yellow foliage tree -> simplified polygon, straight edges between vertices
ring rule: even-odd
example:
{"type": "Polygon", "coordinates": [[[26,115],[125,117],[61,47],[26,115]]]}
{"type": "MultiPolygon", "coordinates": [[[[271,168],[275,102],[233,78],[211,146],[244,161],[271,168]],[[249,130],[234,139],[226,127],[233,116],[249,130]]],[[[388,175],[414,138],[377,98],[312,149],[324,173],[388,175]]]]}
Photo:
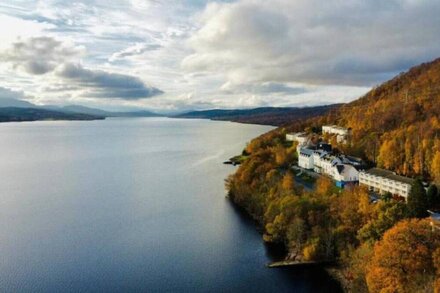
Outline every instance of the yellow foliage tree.
{"type": "Polygon", "coordinates": [[[433,158],[431,166],[431,174],[432,176],[436,182],[440,182],[440,151],[436,151],[436,152],[433,158]]]}

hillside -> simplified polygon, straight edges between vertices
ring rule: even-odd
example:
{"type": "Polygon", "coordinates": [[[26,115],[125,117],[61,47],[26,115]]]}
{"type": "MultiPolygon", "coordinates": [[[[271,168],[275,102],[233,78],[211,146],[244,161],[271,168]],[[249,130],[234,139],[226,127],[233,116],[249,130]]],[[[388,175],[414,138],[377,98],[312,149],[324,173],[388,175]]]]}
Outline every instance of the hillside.
{"type": "Polygon", "coordinates": [[[0,97],[0,108],[7,107],[26,108],[32,108],[37,107],[37,106],[29,102],[22,100],[15,99],[11,98],[4,97],[0,97]]]}
{"type": "Polygon", "coordinates": [[[415,67],[372,90],[358,100],[334,109],[322,116],[295,122],[267,133],[251,141],[245,149],[246,158],[235,173],[228,178],[226,182],[229,198],[242,208],[258,222],[262,229],[265,242],[283,244],[287,251],[286,259],[294,262],[333,261],[338,265],[336,272],[347,292],[433,292],[440,289],[440,236],[433,231],[428,219],[415,219],[426,217],[426,209],[440,209],[440,194],[434,185],[430,185],[427,196],[420,180],[414,180],[407,203],[384,196],[375,204],[371,200],[368,189],[363,186],[341,189],[335,187],[334,183],[323,175],[317,179],[312,190],[308,190],[297,181],[302,171],[295,172],[291,167],[297,160],[296,146],[285,142],[285,133],[292,131],[320,132],[323,124],[334,124],[352,128],[352,136],[346,145],[337,145],[334,137],[327,137],[333,145],[348,154],[362,156],[372,163],[408,176],[422,175],[425,179],[440,183],[440,93],[437,86],[440,80],[440,59],[415,67]],[[422,214],[415,216],[413,206],[414,199],[436,198],[428,205],[421,204],[422,214]]]}
{"type": "Polygon", "coordinates": [[[84,114],[80,113],[67,113],[56,111],[42,109],[30,108],[4,107],[0,109],[0,122],[16,122],[29,121],[52,120],[94,120],[105,119],[105,117],[101,116],[84,114]]]}
{"type": "Polygon", "coordinates": [[[194,111],[173,116],[173,118],[193,118],[217,120],[244,123],[279,126],[309,118],[319,116],[325,114],[330,110],[338,108],[341,104],[335,104],[333,105],[310,107],[287,107],[283,108],[279,107],[266,107],[250,109],[234,109],[230,110],[222,109],[218,109],[199,111],[194,111]]]}
{"type": "Polygon", "coordinates": [[[322,124],[335,124],[352,129],[353,137],[349,146],[339,146],[350,154],[360,156],[382,167],[393,170],[402,175],[414,176],[421,175],[427,179],[440,179],[440,59],[411,68],[408,72],[403,73],[375,88],[356,101],[346,104],[324,116],[301,123],[291,124],[289,130],[298,130],[308,126],[315,126],[318,130],[322,124]]]}

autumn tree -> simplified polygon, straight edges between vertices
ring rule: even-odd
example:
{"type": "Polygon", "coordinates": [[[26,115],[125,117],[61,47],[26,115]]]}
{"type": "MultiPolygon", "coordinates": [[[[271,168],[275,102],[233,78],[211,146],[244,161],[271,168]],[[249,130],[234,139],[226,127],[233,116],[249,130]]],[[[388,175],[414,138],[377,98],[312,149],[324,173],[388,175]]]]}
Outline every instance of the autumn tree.
{"type": "Polygon", "coordinates": [[[375,245],[373,256],[369,265],[368,265],[366,278],[368,286],[369,292],[418,292],[420,288],[425,287],[427,282],[431,282],[435,273],[435,269],[433,259],[433,253],[440,245],[440,238],[437,232],[432,231],[428,220],[409,219],[399,223],[385,233],[382,240],[375,245]]]}
{"type": "Polygon", "coordinates": [[[357,235],[358,239],[362,242],[368,242],[373,243],[378,240],[380,240],[385,232],[392,227],[399,221],[405,218],[407,214],[406,207],[405,203],[390,200],[392,201],[382,201],[375,205],[375,217],[367,223],[361,228],[357,231],[357,235]]]}
{"type": "Polygon", "coordinates": [[[286,172],[286,173],[283,177],[282,182],[282,186],[283,192],[292,193],[294,189],[295,184],[294,183],[294,178],[291,172],[289,171],[290,172],[286,172]]]}
{"type": "Polygon", "coordinates": [[[440,183],[440,151],[437,151],[434,156],[432,160],[431,169],[431,175],[437,183],[440,183]]]}
{"type": "Polygon", "coordinates": [[[434,284],[434,293],[440,293],[440,247],[438,248],[437,248],[433,255],[434,266],[436,270],[437,275],[436,276],[436,280],[434,284]]]}

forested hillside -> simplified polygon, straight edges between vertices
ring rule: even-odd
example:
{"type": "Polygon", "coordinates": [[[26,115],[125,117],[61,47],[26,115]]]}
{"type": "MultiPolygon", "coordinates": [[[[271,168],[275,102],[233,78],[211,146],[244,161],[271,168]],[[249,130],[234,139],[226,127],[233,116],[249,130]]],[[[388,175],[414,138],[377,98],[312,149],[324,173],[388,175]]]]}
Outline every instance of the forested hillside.
{"type": "Polygon", "coordinates": [[[219,109],[190,112],[173,116],[175,118],[192,118],[207,119],[225,121],[230,121],[242,123],[259,124],[265,125],[280,126],[310,118],[321,116],[332,110],[341,106],[343,104],[334,104],[330,105],[309,107],[268,107],[249,109],[231,109],[233,110],[219,109]]]}
{"type": "Polygon", "coordinates": [[[28,108],[8,107],[0,108],[0,122],[18,122],[29,121],[52,120],[98,120],[105,119],[105,117],[96,115],[92,115],[80,113],[68,113],[57,111],[35,108],[28,108]]]}
{"type": "MultiPolygon", "coordinates": [[[[230,198],[249,213],[263,227],[264,241],[284,244],[288,253],[287,258],[296,261],[334,261],[339,267],[339,277],[348,292],[440,292],[440,231],[431,229],[426,209],[440,209],[440,194],[433,183],[426,193],[420,179],[414,181],[407,203],[393,199],[387,194],[377,202],[373,203],[366,188],[356,187],[339,190],[329,179],[323,178],[318,179],[313,190],[306,190],[296,181],[297,177],[290,168],[296,159],[296,145],[285,142],[285,134],[290,131],[320,132],[322,124],[334,124],[352,128],[352,136],[346,145],[337,145],[339,149],[350,154],[362,156],[371,162],[405,175],[415,176],[420,175],[440,183],[440,94],[436,87],[440,80],[440,59],[416,67],[376,88],[358,100],[333,110],[324,116],[301,121],[265,134],[251,141],[244,151],[249,157],[226,182],[230,198]]],[[[333,145],[336,139],[331,138],[333,145]]]]}
{"type": "Polygon", "coordinates": [[[328,123],[352,128],[353,136],[350,145],[344,150],[354,155],[362,156],[384,168],[393,170],[402,175],[414,176],[421,175],[427,179],[440,180],[440,58],[432,62],[419,65],[372,90],[363,97],[351,103],[344,105],[322,118],[309,122],[313,125],[328,123]]]}

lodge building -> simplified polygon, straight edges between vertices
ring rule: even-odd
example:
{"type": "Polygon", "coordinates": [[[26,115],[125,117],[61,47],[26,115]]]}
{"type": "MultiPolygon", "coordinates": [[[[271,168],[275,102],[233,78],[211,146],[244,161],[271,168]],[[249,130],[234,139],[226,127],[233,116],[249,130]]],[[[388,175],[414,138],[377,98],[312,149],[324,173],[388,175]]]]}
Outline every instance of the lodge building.
{"type": "Polygon", "coordinates": [[[381,194],[389,192],[390,193],[407,199],[410,192],[411,186],[413,182],[413,179],[406,177],[397,175],[397,174],[391,171],[378,168],[374,168],[359,172],[359,184],[366,186],[371,190],[375,191],[381,194]]]}

